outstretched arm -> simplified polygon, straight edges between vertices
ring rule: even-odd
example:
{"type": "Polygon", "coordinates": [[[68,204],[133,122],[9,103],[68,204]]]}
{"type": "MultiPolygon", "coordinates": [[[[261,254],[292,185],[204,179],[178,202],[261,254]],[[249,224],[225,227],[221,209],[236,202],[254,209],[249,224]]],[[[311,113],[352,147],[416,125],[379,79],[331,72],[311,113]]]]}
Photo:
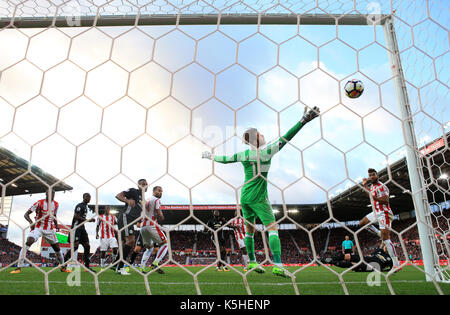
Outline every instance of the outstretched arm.
{"type": "Polygon", "coordinates": [[[272,156],[284,147],[302,128],[307,123],[319,116],[320,110],[318,107],[314,107],[308,111],[306,107],[303,117],[284,135],[276,142],[267,148],[266,153],[272,156]]]}
{"type": "Polygon", "coordinates": [[[216,162],[223,163],[223,164],[239,162],[244,160],[245,158],[245,152],[236,153],[236,154],[229,156],[216,156],[211,153],[211,152],[206,151],[202,153],[202,158],[213,160],[216,162]]]}

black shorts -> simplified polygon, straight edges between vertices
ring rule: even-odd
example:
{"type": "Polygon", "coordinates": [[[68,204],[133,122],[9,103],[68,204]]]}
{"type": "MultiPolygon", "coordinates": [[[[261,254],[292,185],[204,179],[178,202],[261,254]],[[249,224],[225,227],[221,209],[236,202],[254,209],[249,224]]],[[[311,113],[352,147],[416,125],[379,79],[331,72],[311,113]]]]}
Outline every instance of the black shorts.
{"type": "MultiPolygon", "coordinates": [[[[218,245],[221,247],[225,247],[225,238],[220,234],[218,234],[218,245]]],[[[214,234],[212,234],[211,237],[211,239],[215,246],[216,243],[216,240],[214,236],[214,234]]]]}
{"type": "MultiPolygon", "coordinates": [[[[81,244],[85,243],[89,243],[89,238],[86,229],[83,227],[79,228],[77,228],[74,233],[74,243],[77,242],[81,244]]],[[[71,233],[69,233],[68,238],[69,244],[70,242],[70,237],[71,233]]]]}
{"type": "Polygon", "coordinates": [[[118,216],[118,227],[119,231],[121,230],[121,232],[122,240],[124,241],[126,237],[130,236],[135,235],[134,224],[138,223],[137,222],[130,224],[130,223],[135,221],[138,218],[124,213],[119,213],[118,216]],[[125,227],[122,231],[122,228],[125,227]]]}
{"type": "Polygon", "coordinates": [[[353,253],[352,249],[345,249],[344,252],[346,254],[352,254],[353,253]]]}

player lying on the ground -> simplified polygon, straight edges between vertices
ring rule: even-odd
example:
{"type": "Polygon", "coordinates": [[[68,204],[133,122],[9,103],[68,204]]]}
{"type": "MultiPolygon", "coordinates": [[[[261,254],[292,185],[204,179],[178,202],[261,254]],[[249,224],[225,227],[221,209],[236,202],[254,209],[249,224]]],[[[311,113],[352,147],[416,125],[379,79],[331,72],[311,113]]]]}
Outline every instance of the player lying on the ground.
{"type": "MultiPolygon", "coordinates": [[[[375,250],[373,254],[368,256],[364,256],[363,259],[366,264],[362,263],[353,269],[353,271],[358,272],[369,272],[375,269],[379,271],[388,271],[392,269],[393,263],[391,258],[385,250],[385,246],[383,246],[383,249],[379,248],[375,250]]],[[[349,268],[359,263],[360,259],[358,253],[352,254],[347,254],[339,253],[334,256],[330,258],[326,258],[321,262],[328,264],[334,265],[338,267],[345,268],[349,268]]]]}
{"type": "Polygon", "coordinates": [[[364,178],[362,183],[369,197],[371,195],[374,203],[373,206],[374,210],[362,219],[359,224],[360,227],[370,224],[367,228],[373,233],[377,234],[381,238],[383,243],[392,259],[396,273],[399,269],[399,263],[395,247],[390,238],[390,232],[394,216],[389,204],[389,190],[386,185],[379,181],[377,171],[370,167],[368,170],[369,179],[364,178]],[[380,230],[373,226],[374,223],[378,223],[380,230]],[[371,184],[370,189],[368,184],[369,180],[371,184]]]}
{"type": "Polygon", "coordinates": [[[106,253],[109,247],[112,249],[114,257],[117,257],[118,253],[118,244],[116,236],[116,232],[117,220],[115,216],[110,214],[110,207],[105,207],[105,214],[99,214],[96,230],[96,239],[100,239],[100,267],[105,269],[106,253]],[[100,236],[98,235],[100,231],[100,236]]]}
{"type": "MultiPolygon", "coordinates": [[[[16,274],[21,272],[21,267],[23,267],[26,253],[30,247],[42,237],[49,243],[55,252],[55,255],[59,265],[64,264],[64,259],[60,249],[58,240],[55,231],[59,231],[58,223],[56,219],[56,216],[59,205],[54,199],[55,195],[55,191],[51,191],[51,199],[49,196],[48,190],[46,193],[46,198],[38,201],[25,213],[24,217],[30,224],[31,231],[29,232],[25,246],[20,251],[18,264],[16,269],[10,273],[16,274]],[[36,212],[36,218],[34,224],[30,217],[32,212],[36,212]],[[50,206],[48,205],[50,200],[50,206]]],[[[63,266],[59,269],[63,272],[72,272],[63,266]]]]}
{"type": "MultiPolygon", "coordinates": [[[[95,218],[87,219],[86,216],[87,214],[90,209],[89,209],[88,205],[91,199],[91,195],[88,193],[84,193],[82,202],[76,205],[72,222],[71,228],[75,229],[74,234],[73,246],[75,261],[77,261],[78,251],[80,243],[83,247],[84,251],[83,256],[83,260],[85,267],[89,269],[93,272],[96,271],[90,268],[90,247],[89,238],[87,232],[85,228],[85,222],[95,222],[95,218]]],[[[64,261],[67,262],[71,256],[71,250],[68,250],[64,257],[64,261]]],[[[73,233],[69,233],[69,243],[71,243],[71,234],[73,233]]]]}
{"type": "Polygon", "coordinates": [[[281,246],[278,234],[278,229],[271,205],[268,200],[267,185],[267,177],[271,163],[272,157],[278,152],[303,128],[305,124],[319,116],[319,107],[314,107],[313,109],[305,112],[303,116],[284,136],[279,138],[277,142],[266,145],[264,136],[258,132],[256,128],[251,128],[245,131],[243,135],[244,142],[250,146],[250,149],[230,156],[213,156],[211,152],[203,152],[202,158],[212,159],[216,162],[223,163],[231,163],[240,162],[244,165],[245,183],[241,192],[241,205],[244,219],[246,220],[246,230],[245,243],[250,262],[248,267],[260,273],[265,271],[256,262],[254,246],[254,239],[256,216],[260,219],[268,231],[269,237],[269,244],[275,265],[272,270],[273,274],[281,276],[287,276],[288,272],[283,267],[281,259],[281,246]]]}

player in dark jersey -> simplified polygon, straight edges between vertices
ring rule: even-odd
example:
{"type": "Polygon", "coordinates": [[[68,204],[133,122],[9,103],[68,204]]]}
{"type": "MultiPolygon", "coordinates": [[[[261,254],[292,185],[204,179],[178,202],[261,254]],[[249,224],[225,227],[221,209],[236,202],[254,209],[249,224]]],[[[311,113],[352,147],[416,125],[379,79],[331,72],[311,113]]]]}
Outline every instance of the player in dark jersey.
{"type": "Polygon", "coordinates": [[[147,191],[148,185],[146,179],[140,179],[138,182],[138,188],[131,188],[126,191],[123,191],[116,195],[116,199],[117,199],[125,203],[123,210],[118,215],[118,228],[120,232],[121,238],[119,238],[119,246],[122,246],[122,250],[123,256],[121,261],[120,259],[120,254],[115,258],[114,265],[119,261],[116,271],[125,275],[130,274],[123,269],[124,261],[126,261],[135,244],[134,226],[141,217],[143,207],[142,202],[142,195],[147,191]]]}
{"type": "MultiPolygon", "coordinates": [[[[77,252],[80,243],[83,247],[84,251],[83,260],[85,267],[89,269],[94,272],[96,272],[90,268],[90,247],[89,238],[87,232],[83,223],[88,222],[95,222],[95,218],[87,219],[86,220],[86,216],[89,210],[90,210],[88,205],[91,199],[91,195],[88,193],[83,193],[83,202],[76,205],[72,222],[71,226],[74,231],[73,235],[74,235],[73,245],[74,247],[74,253],[77,252]]],[[[64,259],[67,263],[71,254],[70,250],[65,253],[64,259]]],[[[71,232],[69,235],[69,242],[71,242],[71,232]]]]}
{"type": "MultiPolygon", "coordinates": [[[[383,249],[380,248],[376,249],[372,255],[366,256],[365,255],[363,259],[366,264],[362,263],[352,270],[358,272],[370,272],[376,269],[379,271],[388,271],[392,269],[393,263],[392,259],[387,252],[384,245],[383,249]]],[[[343,268],[349,268],[359,263],[360,259],[358,254],[344,254],[340,253],[332,258],[326,258],[323,262],[327,263],[343,268]]]]}
{"type": "MultiPolygon", "coordinates": [[[[224,230],[222,229],[217,232],[218,244],[220,252],[220,258],[222,259],[218,261],[216,271],[229,271],[229,269],[220,261],[225,260],[226,256],[225,239],[224,234],[224,230]]],[[[222,216],[221,218],[218,210],[214,210],[213,214],[213,218],[210,219],[207,223],[208,227],[215,231],[224,226],[228,222],[222,216]]],[[[216,246],[216,242],[214,234],[211,234],[211,239],[216,246]]],[[[206,232],[210,232],[208,229],[206,232]]]]}

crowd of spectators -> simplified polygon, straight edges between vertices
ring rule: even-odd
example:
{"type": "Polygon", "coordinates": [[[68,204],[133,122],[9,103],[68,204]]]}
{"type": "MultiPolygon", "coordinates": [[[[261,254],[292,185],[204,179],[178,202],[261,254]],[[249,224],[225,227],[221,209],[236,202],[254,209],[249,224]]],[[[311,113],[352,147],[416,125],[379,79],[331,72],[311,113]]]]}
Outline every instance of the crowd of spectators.
{"type": "MultiPolygon", "coordinates": [[[[0,239],[0,265],[6,266],[11,264],[17,261],[21,248],[21,247],[11,242],[6,239],[0,239]]],[[[32,251],[27,252],[27,259],[37,264],[46,263],[50,262],[46,258],[39,255],[32,251]]]]}
{"type": "MultiPolygon", "coordinates": [[[[359,226],[349,226],[345,227],[335,227],[325,228],[319,227],[312,229],[308,232],[302,229],[290,230],[280,230],[279,234],[281,241],[283,262],[287,264],[307,264],[315,261],[314,257],[320,259],[329,257],[342,250],[342,242],[347,234],[356,245],[358,243],[364,255],[368,255],[381,245],[380,238],[364,229],[360,230],[359,226]]],[[[211,234],[193,231],[170,231],[171,259],[168,254],[162,263],[170,259],[171,263],[175,262],[182,265],[189,264],[211,264],[216,257],[216,248],[211,239],[211,234]]],[[[393,222],[391,238],[396,246],[400,260],[408,259],[412,261],[422,259],[417,226],[415,217],[404,220],[393,222]],[[404,249],[399,240],[400,236],[403,240],[404,249]]],[[[9,264],[17,260],[20,250],[20,246],[0,238],[0,264],[9,264]]],[[[231,230],[224,230],[227,252],[226,260],[233,264],[242,264],[240,252],[231,230]]],[[[445,210],[432,217],[432,223],[438,234],[444,235],[449,229],[450,210],[445,210]]],[[[267,259],[265,247],[268,251],[269,257],[271,259],[267,235],[263,239],[262,232],[256,232],[254,238],[257,261],[263,261],[267,259]]],[[[31,251],[27,254],[27,258],[36,263],[43,263],[46,259],[31,251]]],[[[442,246],[437,243],[437,249],[443,259],[449,255],[442,246]]],[[[100,261],[98,248],[91,260],[94,264],[100,261]]],[[[142,253],[136,258],[135,263],[140,263],[142,253]]],[[[79,254],[78,260],[82,261],[82,254],[79,254]]]]}
{"type": "Polygon", "coordinates": [[[0,240],[5,239],[6,239],[6,238],[8,227],[0,223],[0,240]]]}

